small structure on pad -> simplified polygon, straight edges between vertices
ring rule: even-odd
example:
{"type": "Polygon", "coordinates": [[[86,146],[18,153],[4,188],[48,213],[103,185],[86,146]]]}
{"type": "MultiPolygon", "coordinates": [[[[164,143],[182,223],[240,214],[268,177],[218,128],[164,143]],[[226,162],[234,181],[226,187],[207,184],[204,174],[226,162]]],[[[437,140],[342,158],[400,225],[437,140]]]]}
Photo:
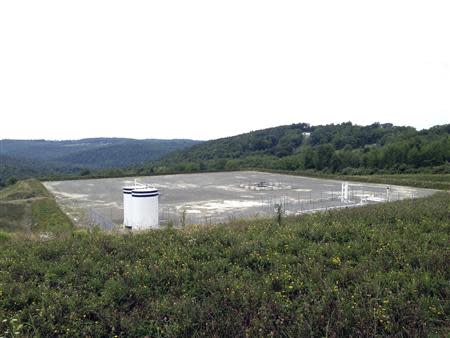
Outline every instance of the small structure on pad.
{"type": "Polygon", "coordinates": [[[283,190],[288,190],[292,188],[291,186],[276,182],[277,183],[273,182],[259,181],[260,182],[249,184],[240,184],[239,187],[248,190],[262,191],[283,190]]]}
{"type": "Polygon", "coordinates": [[[344,203],[348,203],[349,201],[349,187],[348,182],[342,182],[341,187],[341,202],[344,203]]]}
{"type": "Polygon", "coordinates": [[[144,184],[140,184],[135,181],[134,185],[123,187],[124,218],[124,227],[129,229],[138,230],[142,230],[155,228],[159,228],[159,191],[155,188],[144,184]]]}

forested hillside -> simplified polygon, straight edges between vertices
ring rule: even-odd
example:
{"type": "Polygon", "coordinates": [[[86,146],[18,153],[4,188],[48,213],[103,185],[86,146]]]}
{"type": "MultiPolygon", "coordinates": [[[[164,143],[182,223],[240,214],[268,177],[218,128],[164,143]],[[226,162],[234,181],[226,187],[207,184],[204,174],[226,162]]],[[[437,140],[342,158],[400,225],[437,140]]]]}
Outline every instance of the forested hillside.
{"type": "Polygon", "coordinates": [[[127,142],[99,147],[80,152],[74,153],[64,156],[58,158],[58,161],[68,164],[84,166],[93,169],[118,168],[123,168],[144,163],[150,160],[158,159],[172,151],[179,150],[197,143],[191,140],[148,140],[144,141],[138,140],[128,140],[127,142]]]}
{"type": "Polygon", "coordinates": [[[91,170],[132,167],[161,157],[173,151],[185,148],[197,143],[199,141],[187,140],[163,140],[153,139],[141,140],[114,138],[97,138],[69,141],[21,140],[1,140],[0,155],[0,186],[5,184],[12,178],[21,178],[67,174],[73,175],[88,174],[91,170]]]}
{"type": "Polygon", "coordinates": [[[450,159],[450,124],[419,131],[411,127],[401,127],[377,123],[367,126],[358,126],[349,122],[336,125],[311,126],[303,123],[261,130],[226,138],[205,142],[184,150],[175,152],[150,165],[151,172],[180,171],[217,170],[247,168],[260,168],[284,170],[315,170],[333,173],[361,173],[368,174],[376,172],[414,172],[425,168],[439,172],[447,172],[450,159]]]}
{"type": "Polygon", "coordinates": [[[77,174],[82,173],[84,169],[78,166],[60,164],[32,159],[18,158],[5,155],[0,155],[0,187],[14,183],[19,179],[34,177],[48,176],[62,174],[77,174]]]}
{"type": "Polygon", "coordinates": [[[2,140],[2,153],[5,155],[15,156],[13,157],[48,161],[56,160],[60,157],[67,156],[67,155],[101,147],[124,143],[128,141],[128,139],[115,138],[90,138],[92,139],[70,140],[53,141],[45,140],[14,140],[6,139],[2,140]]]}

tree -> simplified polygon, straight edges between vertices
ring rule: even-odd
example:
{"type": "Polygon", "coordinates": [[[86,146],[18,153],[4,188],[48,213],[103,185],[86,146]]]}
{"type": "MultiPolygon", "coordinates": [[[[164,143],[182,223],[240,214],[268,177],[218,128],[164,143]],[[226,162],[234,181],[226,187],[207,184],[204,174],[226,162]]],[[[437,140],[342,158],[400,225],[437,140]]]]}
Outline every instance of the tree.
{"type": "Polygon", "coordinates": [[[321,145],[317,146],[317,148],[314,153],[313,161],[315,169],[319,170],[323,170],[325,168],[329,166],[331,158],[335,150],[335,148],[330,144],[323,144],[325,145],[321,145]]]}
{"type": "Polygon", "coordinates": [[[91,174],[91,171],[88,169],[83,169],[80,173],[81,176],[87,176],[91,174]]]}
{"type": "Polygon", "coordinates": [[[225,165],[225,169],[228,170],[237,170],[239,166],[239,162],[237,160],[231,159],[232,160],[228,160],[225,165]]]}

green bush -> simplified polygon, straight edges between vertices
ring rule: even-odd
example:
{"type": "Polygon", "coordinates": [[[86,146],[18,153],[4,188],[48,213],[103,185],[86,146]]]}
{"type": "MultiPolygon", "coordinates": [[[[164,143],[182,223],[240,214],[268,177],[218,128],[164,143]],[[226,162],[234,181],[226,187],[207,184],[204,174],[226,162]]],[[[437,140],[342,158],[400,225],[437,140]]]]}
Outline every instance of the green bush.
{"type": "Polygon", "coordinates": [[[3,243],[7,241],[11,240],[12,236],[12,234],[7,232],[3,231],[0,230],[0,243],[3,243]]]}

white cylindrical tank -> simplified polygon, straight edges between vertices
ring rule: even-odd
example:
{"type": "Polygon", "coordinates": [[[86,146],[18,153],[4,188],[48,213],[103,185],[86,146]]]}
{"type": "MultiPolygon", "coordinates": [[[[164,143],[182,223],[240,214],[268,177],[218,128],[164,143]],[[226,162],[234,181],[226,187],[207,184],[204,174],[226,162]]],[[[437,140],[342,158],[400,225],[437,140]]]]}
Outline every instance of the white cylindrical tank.
{"type": "Polygon", "coordinates": [[[134,186],[130,185],[130,186],[123,187],[123,224],[126,228],[131,227],[130,221],[131,209],[131,194],[134,189],[136,189],[136,186],[134,186]]]}
{"type": "Polygon", "coordinates": [[[128,185],[124,187],[123,188],[123,225],[127,228],[132,228],[133,226],[133,202],[131,194],[133,190],[138,189],[143,187],[144,186],[139,184],[135,184],[133,185],[128,185]]]}
{"type": "Polygon", "coordinates": [[[131,211],[129,215],[129,225],[134,229],[140,229],[159,228],[159,192],[157,189],[149,187],[140,187],[132,190],[131,199],[131,211]]]}

